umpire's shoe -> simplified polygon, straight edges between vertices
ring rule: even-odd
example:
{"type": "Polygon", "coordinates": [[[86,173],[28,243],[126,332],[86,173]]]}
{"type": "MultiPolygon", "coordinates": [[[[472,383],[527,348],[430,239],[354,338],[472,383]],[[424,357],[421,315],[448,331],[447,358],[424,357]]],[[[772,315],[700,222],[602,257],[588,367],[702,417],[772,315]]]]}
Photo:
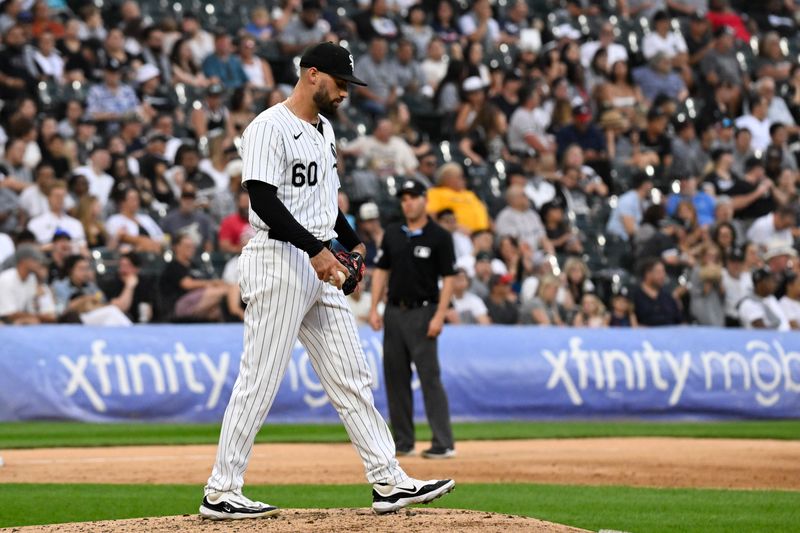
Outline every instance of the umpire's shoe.
{"type": "Polygon", "coordinates": [[[253,501],[238,492],[215,492],[205,496],[199,509],[200,517],[216,520],[243,519],[248,519],[269,517],[278,515],[280,511],[277,507],[272,506],[262,502],[253,501]]]}
{"type": "Polygon", "coordinates": [[[438,480],[419,480],[410,478],[401,485],[373,484],[373,511],[378,514],[394,512],[413,504],[426,504],[444,495],[453,490],[455,483],[452,479],[438,480]]]}

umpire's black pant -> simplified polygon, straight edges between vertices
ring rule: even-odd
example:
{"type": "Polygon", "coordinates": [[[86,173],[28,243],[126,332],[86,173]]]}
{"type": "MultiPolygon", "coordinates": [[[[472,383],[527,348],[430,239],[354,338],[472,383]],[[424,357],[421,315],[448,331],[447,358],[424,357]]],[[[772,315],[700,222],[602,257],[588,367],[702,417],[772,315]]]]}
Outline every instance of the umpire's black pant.
{"type": "Polygon", "coordinates": [[[440,379],[440,371],[437,352],[437,339],[427,337],[428,325],[435,311],[435,303],[409,310],[388,304],[384,318],[384,355],[383,364],[390,419],[393,430],[396,449],[406,451],[413,449],[415,442],[413,419],[413,399],[411,385],[412,372],[410,364],[414,363],[421,383],[426,415],[432,431],[432,447],[437,449],[454,448],[447,396],[440,379]]]}

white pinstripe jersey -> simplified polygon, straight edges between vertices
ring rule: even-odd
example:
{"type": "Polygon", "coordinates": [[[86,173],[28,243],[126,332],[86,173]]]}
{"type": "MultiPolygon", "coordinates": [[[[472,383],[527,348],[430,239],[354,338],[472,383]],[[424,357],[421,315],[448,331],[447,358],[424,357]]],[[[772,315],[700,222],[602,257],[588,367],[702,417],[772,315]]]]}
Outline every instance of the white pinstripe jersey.
{"type": "MultiPolygon", "coordinates": [[[[283,103],[279,103],[259,114],[244,131],[241,146],[243,162],[242,179],[243,184],[250,180],[262,181],[277,187],[277,196],[297,221],[319,240],[326,241],[336,237],[334,227],[338,213],[338,192],[340,185],[336,163],[335,136],[330,122],[320,115],[323,126],[323,136],[316,127],[294,115],[283,103]]],[[[269,227],[251,208],[248,221],[256,230],[267,231],[269,227]]]]}

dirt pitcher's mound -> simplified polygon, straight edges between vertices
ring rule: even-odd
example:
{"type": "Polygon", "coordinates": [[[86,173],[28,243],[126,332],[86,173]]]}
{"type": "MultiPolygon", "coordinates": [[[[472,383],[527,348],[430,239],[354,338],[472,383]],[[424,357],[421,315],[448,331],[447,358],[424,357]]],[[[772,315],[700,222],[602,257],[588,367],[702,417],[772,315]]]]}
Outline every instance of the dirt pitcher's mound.
{"type": "Polygon", "coordinates": [[[411,508],[395,514],[378,516],[368,509],[286,509],[276,518],[235,521],[209,521],[192,515],[62,524],[16,528],[10,530],[21,533],[44,532],[77,533],[138,533],[145,531],[152,533],[199,532],[207,533],[228,532],[244,533],[268,530],[272,532],[305,532],[340,531],[377,533],[382,532],[393,533],[399,531],[406,533],[445,531],[496,533],[512,531],[524,531],[550,533],[577,533],[585,530],[524,517],[475,511],[443,509],[425,509],[411,508]]]}

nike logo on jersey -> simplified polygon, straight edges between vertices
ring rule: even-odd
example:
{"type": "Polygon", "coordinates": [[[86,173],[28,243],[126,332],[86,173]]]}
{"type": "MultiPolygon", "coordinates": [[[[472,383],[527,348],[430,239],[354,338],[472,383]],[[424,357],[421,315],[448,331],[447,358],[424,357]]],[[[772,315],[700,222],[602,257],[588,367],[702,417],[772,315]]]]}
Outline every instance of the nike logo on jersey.
{"type": "Polygon", "coordinates": [[[296,140],[301,136],[303,132],[301,132],[293,136],[295,140],[296,140]]]}

